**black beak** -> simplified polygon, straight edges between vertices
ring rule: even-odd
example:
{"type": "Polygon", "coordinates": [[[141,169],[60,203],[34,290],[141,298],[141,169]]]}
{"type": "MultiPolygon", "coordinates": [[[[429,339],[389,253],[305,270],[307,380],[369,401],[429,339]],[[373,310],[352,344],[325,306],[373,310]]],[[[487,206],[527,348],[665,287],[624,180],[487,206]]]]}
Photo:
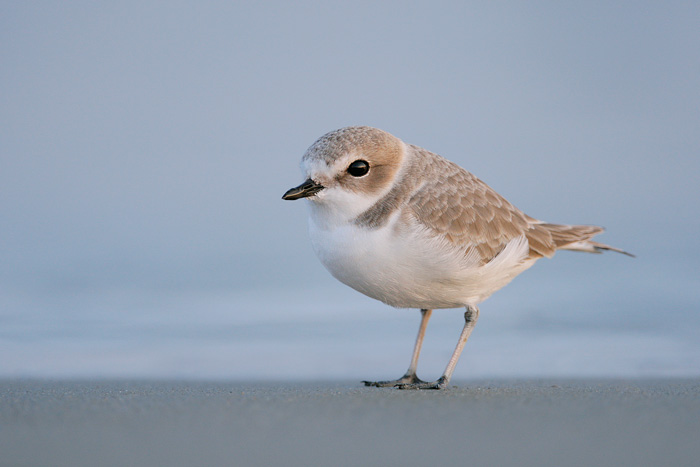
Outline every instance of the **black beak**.
{"type": "Polygon", "coordinates": [[[294,200],[307,197],[313,196],[324,188],[324,186],[316,182],[311,179],[308,179],[300,185],[296,187],[289,189],[282,197],[282,199],[287,200],[294,200]]]}

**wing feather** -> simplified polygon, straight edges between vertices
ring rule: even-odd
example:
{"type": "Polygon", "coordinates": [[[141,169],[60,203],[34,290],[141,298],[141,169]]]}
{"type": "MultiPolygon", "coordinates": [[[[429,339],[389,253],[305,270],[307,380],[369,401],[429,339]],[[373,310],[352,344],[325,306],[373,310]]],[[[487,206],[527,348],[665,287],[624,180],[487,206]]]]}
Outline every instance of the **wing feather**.
{"type": "Polygon", "coordinates": [[[466,170],[434,153],[413,145],[407,145],[408,150],[413,152],[407,160],[408,168],[401,179],[387,195],[357,219],[358,224],[370,227],[378,227],[389,218],[389,214],[400,208],[402,222],[416,222],[433,235],[464,251],[465,256],[484,264],[490,262],[514,239],[525,236],[529,245],[528,259],[536,259],[544,256],[550,257],[559,249],[599,252],[603,250],[624,251],[589,240],[604,229],[600,227],[583,225],[563,225],[546,223],[526,215],[478,178],[466,170]]]}
{"type": "Polygon", "coordinates": [[[425,181],[412,195],[408,201],[408,207],[416,220],[435,235],[443,238],[452,244],[464,250],[467,255],[476,253],[482,265],[489,262],[514,238],[525,235],[529,228],[529,222],[525,215],[482,181],[467,171],[453,163],[430,152],[414,146],[416,161],[420,166],[420,172],[425,181]]]}

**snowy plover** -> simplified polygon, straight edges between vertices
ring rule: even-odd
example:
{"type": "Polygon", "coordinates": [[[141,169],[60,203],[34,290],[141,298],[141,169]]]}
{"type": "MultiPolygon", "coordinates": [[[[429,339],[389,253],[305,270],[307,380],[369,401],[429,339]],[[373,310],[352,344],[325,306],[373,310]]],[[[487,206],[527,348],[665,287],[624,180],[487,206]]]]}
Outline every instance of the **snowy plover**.
{"type": "Polygon", "coordinates": [[[420,309],[422,317],[410,365],[404,376],[394,381],[364,382],[368,386],[394,386],[404,389],[440,389],[447,386],[463,348],[478,319],[479,312],[477,305],[544,256],[550,257],[559,249],[598,253],[604,250],[623,251],[591,240],[603,228],[594,226],[549,224],[529,217],[472,174],[440,156],[419,147],[405,143],[387,132],[369,127],[347,127],[328,133],[316,141],[303,156],[301,166],[307,181],[285,193],[283,199],[309,198],[311,208],[309,229],[313,247],[320,260],[336,279],[364,294],[395,307],[420,309]],[[433,309],[466,307],[464,328],[442,377],[434,382],[424,382],[416,377],[416,368],[425,330],[433,309]]]}

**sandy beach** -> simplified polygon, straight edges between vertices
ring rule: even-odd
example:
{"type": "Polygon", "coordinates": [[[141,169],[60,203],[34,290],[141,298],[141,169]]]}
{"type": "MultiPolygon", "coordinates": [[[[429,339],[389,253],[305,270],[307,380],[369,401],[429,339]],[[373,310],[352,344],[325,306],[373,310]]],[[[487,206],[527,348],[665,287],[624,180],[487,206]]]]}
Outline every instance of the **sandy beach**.
{"type": "Polygon", "coordinates": [[[459,381],[446,391],[415,392],[361,387],[360,383],[278,383],[85,381],[2,381],[0,387],[0,466],[236,465],[474,465],[581,465],[612,466],[697,465],[700,453],[700,380],[578,380],[459,381]]]}

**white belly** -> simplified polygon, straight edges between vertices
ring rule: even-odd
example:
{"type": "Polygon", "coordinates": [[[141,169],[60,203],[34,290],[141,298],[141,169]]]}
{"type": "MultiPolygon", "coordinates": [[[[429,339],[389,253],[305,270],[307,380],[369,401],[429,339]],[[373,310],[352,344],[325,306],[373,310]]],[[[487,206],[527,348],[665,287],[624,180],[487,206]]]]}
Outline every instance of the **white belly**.
{"type": "Polygon", "coordinates": [[[452,308],[478,304],[507,283],[514,277],[533,263],[522,261],[527,248],[527,241],[511,242],[504,252],[487,265],[473,264],[465,258],[463,251],[452,248],[418,230],[398,232],[391,224],[378,229],[359,227],[351,223],[329,228],[321,228],[312,215],[309,226],[313,248],[320,260],[336,279],[366,295],[396,307],[407,308],[452,308]]]}

